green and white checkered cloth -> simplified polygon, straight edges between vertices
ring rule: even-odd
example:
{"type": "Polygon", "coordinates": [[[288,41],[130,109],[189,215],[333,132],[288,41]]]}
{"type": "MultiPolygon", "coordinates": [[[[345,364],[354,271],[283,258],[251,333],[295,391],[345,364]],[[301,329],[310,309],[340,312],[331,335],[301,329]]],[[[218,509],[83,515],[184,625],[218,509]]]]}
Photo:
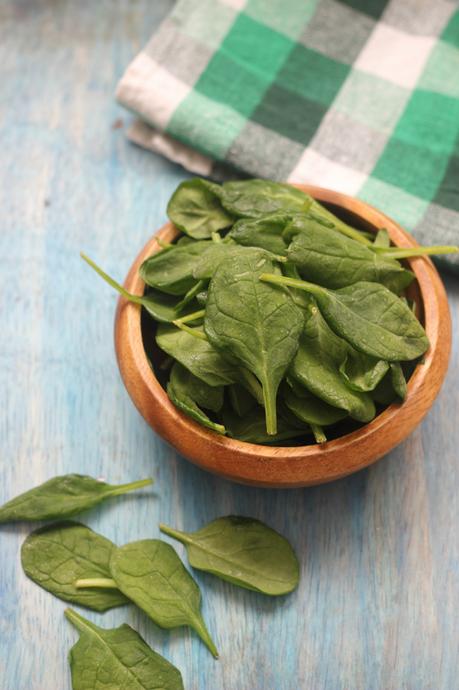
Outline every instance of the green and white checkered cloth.
{"type": "MultiPolygon", "coordinates": [[[[316,184],[358,196],[392,216],[424,243],[455,244],[459,243],[459,11],[457,2],[446,0],[180,0],[144,49],[132,62],[118,85],[117,96],[120,102],[140,117],[128,134],[137,143],[160,152],[201,176],[219,177],[228,165],[251,176],[316,184]]],[[[459,258],[454,255],[449,265],[459,271],[459,258]]]]}

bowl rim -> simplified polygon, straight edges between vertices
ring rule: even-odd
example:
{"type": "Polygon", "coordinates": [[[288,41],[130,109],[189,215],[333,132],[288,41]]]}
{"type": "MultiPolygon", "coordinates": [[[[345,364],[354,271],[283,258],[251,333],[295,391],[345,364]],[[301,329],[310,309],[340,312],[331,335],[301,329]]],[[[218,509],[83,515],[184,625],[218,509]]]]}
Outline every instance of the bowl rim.
{"type": "MultiPolygon", "coordinates": [[[[125,385],[134,403],[146,421],[184,456],[204,469],[235,481],[269,487],[291,487],[306,486],[334,480],[364,468],[389,451],[407,437],[428,411],[440,388],[447,370],[451,341],[451,324],[446,294],[438,273],[428,256],[406,260],[416,276],[424,314],[424,325],[430,344],[423,363],[418,364],[408,382],[406,399],[403,404],[391,404],[367,424],[352,432],[324,444],[291,447],[258,445],[222,436],[200,425],[175,407],[149,365],[143,346],[140,308],[120,296],[115,319],[115,347],[120,371],[125,385]]],[[[326,188],[297,184],[302,189],[319,201],[334,205],[358,215],[371,226],[387,229],[393,243],[403,248],[419,245],[412,236],[386,215],[363,201],[326,188]]],[[[168,243],[181,234],[170,222],[162,226],[144,246],[134,261],[123,285],[130,292],[141,296],[145,286],[138,274],[138,269],[143,260],[160,249],[158,238],[168,243]]]]}

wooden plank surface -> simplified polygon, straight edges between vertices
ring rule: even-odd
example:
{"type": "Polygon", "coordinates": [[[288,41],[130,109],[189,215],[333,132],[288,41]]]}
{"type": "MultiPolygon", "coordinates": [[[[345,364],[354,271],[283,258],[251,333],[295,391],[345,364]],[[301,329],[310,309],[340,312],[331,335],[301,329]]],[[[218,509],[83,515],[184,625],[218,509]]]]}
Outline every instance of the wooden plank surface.
{"type": "MultiPolygon", "coordinates": [[[[142,496],[128,496],[85,515],[83,521],[120,544],[133,539],[158,536],[158,521],[193,529],[222,513],[253,514],[288,535],[300,555],[302,575],[300,590],[287,598],[269,599],[196,573],[204,595],[204,613],[222,656],[216,663],[196,637],[186,630],[163,632],[132,607],[89,617],[109,627],[127,620],[152,646],[182,669],[186,690],[454,690],[458,687],[459,649],[459,508],[458,497],[459,399],[458,380],[459,282],[447,279],[456,337],[448,379],[428,418],[406,443],[372,468],[332,485],[307,490],[269,491],[237,486],[207,475],[184,461],[148,428],[133,407],[120,381],[114,358],[112,336],[115,296],[78,258],[82,249],[121,279],[139,248],[164,219],[166,201],[184,173],[180,168],[126,143],[123,132],[129,117],[112,101],[113,88],[127,63],[173,4],[168,0],[77,0],[0,0],[0,176],[0,377],[1,501],[55,474],[74,471],[105,477],[114,482],[154,475],[157,485],[142,496]]],[[[20,566],[19,548],[30,527],[14,525],[0,528],[0,690],[70,690],[67,653],[77,636],[63,617],[64,604],[25,579],[20,566]]]]}

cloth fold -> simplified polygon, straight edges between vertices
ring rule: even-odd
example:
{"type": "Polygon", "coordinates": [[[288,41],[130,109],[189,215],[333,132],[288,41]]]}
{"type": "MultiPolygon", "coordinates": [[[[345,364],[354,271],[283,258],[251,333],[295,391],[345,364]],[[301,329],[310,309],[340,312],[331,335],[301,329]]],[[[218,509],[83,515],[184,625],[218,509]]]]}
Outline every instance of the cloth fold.
{"type": "MultiPolygon", "coordinates": [[[[130,63],[117,88],[117,100],[139,116],[127,132],[131,141],[158,152],[196,174],[221,179],[231,170],[257,177],[316,184],[362,198],[394,218],[425,244],[457,244],[459,240],[459,8],[450,0],[218,0],[179,0],[143,51],[130,63]]],[[[442,260],[459,273],[459,257],[452,255],[442,260]]]]}

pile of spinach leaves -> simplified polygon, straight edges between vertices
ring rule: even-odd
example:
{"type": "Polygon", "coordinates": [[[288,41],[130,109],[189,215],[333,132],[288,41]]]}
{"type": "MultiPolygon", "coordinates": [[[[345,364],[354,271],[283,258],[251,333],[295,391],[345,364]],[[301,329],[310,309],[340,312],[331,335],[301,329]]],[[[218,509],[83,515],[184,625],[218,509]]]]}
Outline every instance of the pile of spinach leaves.
{"type": "Polygon", "coordinates": [[[181,183],[171,198],[167,209],[169,218],[183,234],[175,244],[165,246],[141,264],[140,275],[147,286],[143,297],[131,295],[88,259],[84,257],[100,275],[127,298],[143,306],[151,318],[146,328],[155,328],[156,345],[168,356],[161,368],[170,369],[166,389],[171,400],[181,411],[215,432],[253,443],[282,444],[324,442],[374,418],[381,406],[405,399],[408,373],[429,347],[427,336],[404,292],[415,278],[399,261],[407,257],[458,251],[457,247],[393,248],[384,228],[374,235],[349,226],[304,192],[287,184],[256,179],[216,184],[198,177],[181,183]]]}

